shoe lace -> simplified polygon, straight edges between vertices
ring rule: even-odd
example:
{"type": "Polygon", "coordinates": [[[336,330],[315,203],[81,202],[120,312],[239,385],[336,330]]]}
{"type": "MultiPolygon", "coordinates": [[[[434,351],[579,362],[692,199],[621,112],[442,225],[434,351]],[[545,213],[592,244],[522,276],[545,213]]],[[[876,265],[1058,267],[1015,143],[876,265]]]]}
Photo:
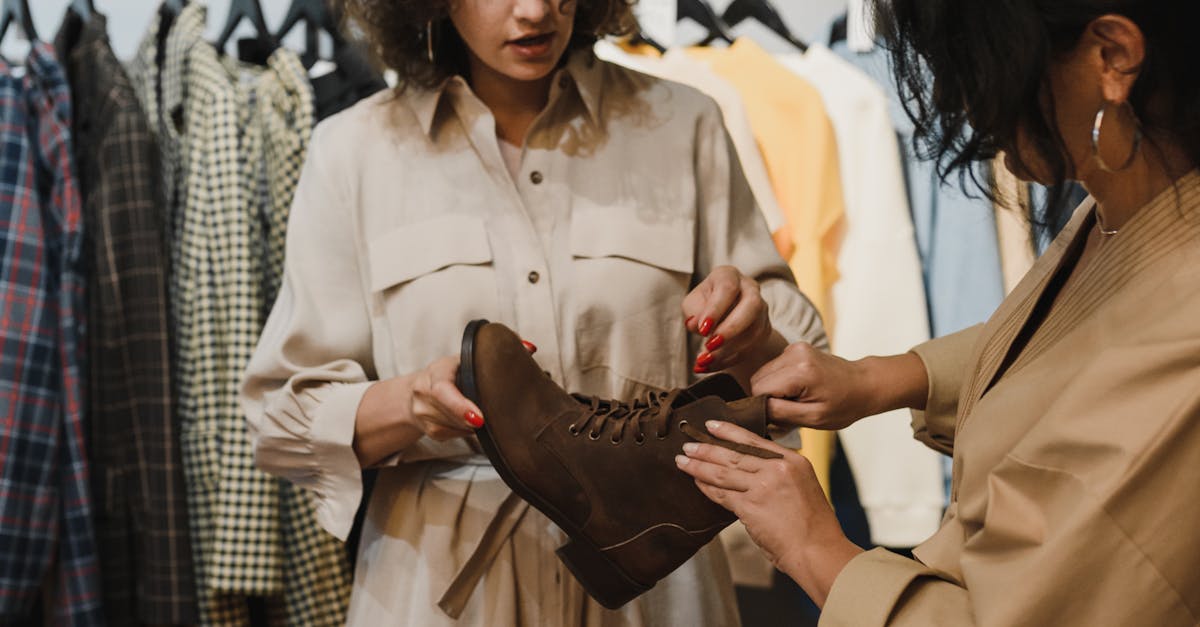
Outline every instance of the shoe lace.
{"type": "Polygon", "coordinates": [[[587,429],[589,439],[597,441],[607,425],[613,424],[611,439],[612,444],[620,444],[627,430],[633,428],[635,441],[640,444],[644,442],[647,424],[654,426],[654,431],[657,438],[661,439],[667,436],[673,393],[665,391],[651,391],[630,402],[613,400],[576,394],[572,395],[575,400],[588,406],[588,411],[581,420],[568,426],[572,436],[579,436],[587,429]]]}

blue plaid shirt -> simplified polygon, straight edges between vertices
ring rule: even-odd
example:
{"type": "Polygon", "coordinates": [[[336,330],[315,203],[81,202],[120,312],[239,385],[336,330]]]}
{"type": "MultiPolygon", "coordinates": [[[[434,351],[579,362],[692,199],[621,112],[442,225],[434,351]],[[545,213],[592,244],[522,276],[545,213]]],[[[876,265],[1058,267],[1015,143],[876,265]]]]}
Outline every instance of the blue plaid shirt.
{"type": "Polygon", "coordinates": [[[82,420],[81,377],[83,298],[81,205],[70,156],[70,96],[65,74],[48,45],[34,44],[23,73],[0,60],[0,623],[25,622],[46,581],[52,581],[53,603],[44,611],[55,625],[99,625],[102,619],[82,420]],[[51,567],[56,568],[53,581],[48,576],[51,567]]]}

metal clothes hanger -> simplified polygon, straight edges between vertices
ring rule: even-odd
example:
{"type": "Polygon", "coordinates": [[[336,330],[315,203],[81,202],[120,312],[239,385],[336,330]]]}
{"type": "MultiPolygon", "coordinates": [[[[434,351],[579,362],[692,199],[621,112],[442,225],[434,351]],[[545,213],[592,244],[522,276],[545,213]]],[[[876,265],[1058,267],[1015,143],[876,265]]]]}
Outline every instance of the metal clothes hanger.
{"type": "Polygon", "coordinates": [[[747,19],[753,19],[769,29],[802,52],[807,52],[808,44],[795,36],[786,25],[776,8],[771,4],[770,0],[734,0],[731,4],[727,7],[722,16],[723,21],[731,27],[735,26],[747,19]]]}
{"type": "Polygon", "coordinates": [[[224,50],[236,27],[244,20],[250,20],[255,29],[260,40],[267,42],[274,42],[275,38],[267,27],[261,6],[258,0],[232,0],[225,25],[214,45],[219,50],[224,50]]]}
{"type": "Polygon", "coordinates": [[[22,29],[27,39],[31,42],[39,41],[32,19],[27,0],[4,0],[0,8],[0,42],[5,37],[11,24],[16,23],[18,27],[22,29]]]}
{"type": "Polygon", "coordinates": [[[302,20],[305,24],[306,43],[301,59],[306,68],[311,68],[319,59],[319,33],[324,30],[333,40],[335,51],[346,43],[341,34],[336,17],[325,0],[293,0],[280,28],[275,35],[275,39],[280,41],[296,27],[302,20]]]}
{"type": "Polygon", "coordinates": [[[688,18],[708,29],[709,35],[705,42],[720,39],[730,44],[734,42],[734,37],[728,25],[722,20],[705,0],[678,0],[677,7],[677,22],[688,18]]]}
{"type": "Polygon", "coordinates": [[[666,52],[667,48],[652,38],[648,36],[639,29],[630,39],[630,43],[637,45],[640,44],[644,44],[649,46],[661,54],[666,52]]]}

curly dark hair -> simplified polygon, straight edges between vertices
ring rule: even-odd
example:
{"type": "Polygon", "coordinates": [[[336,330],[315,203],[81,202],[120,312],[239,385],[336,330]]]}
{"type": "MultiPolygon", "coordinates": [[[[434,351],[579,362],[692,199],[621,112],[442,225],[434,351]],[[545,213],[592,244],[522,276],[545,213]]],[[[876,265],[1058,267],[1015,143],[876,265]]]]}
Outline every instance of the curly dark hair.
{"type": "MultiPolygon", "coordinates": [[[[1200,65],[1195,60],[1195,28],[1200,15],[1200,1],[1182,0],[875,0],[876,20],[891,52],[893,71],[908,113],[915,123],[917,149],[927,158],[937,159],[943,180],[957,172],[964,187],[969,176],[988,195],[990,186],[976,178],[971,163],[989,160],[1001,149],[1010,152],[1020,169],[1032,171],[1014,150],[1020,128],[1060,185],[1073,175],[1064,140],[1057,127],[1054,102],[1048,86],[1047,66],[1078,43],[1090,22],[1105,15],[1118,13],[1136,23],[1146,38],[1146,56],[1129,100],[1148,137],[1170,137],[1184,147],[1194,164],[1200,164],[1200,65]]],[[[1044,214],[1031,216],[1036,223],[1062,223],[1062,212],[1072,209],[1052,198],[1044,214]]]]}
{"type": "MultiPolygon", "coordinates": [[[[401,86],[414,85],[429,88],[437,85],[450,76],[467,73],[467,49],[448,16],[450,0],[334,0],[337,9],[344,18],[348,28],[361,30],[375,55],[383,65],[397,72],[401,86]],[[429,32],[433,35],[434,61],[429,60],[429,32]]],[[[565,53],[592,46],[599,38],[610,35],[627,35],[637,30],[631,7],[635,0],[557,0],[577,3],[573,34],[565,53]]]]}

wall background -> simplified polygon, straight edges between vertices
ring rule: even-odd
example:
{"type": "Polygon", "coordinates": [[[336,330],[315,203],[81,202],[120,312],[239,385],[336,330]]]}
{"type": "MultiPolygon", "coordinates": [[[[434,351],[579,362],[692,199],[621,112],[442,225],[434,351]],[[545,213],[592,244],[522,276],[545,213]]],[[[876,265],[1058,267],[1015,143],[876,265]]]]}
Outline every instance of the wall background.
{"type": "MultiPolygon", "coordinates": [[[[161,0],[92,0],[97,9],[108,16],[110,36],[117,54],[126,59],[132,56],[161,0]]],[[[775,6],[794,33],[806,41],[826,41],[828,25],[834,16],[846,10],[847,0],[772,0],[775,6]]],[[[41,39],[51,41],[71,0],[29,0],[35,26],[41,39]]],[[[786,51],[791,47],[758,24],[748,23],[735,28],[735,34],[753,37],[760,44],[772,51],[786,51]]],[[[228,10],[229,0],[206,0],[209,7],[209,33],[214,38],[218,35],[228,10]]],[[[291,0],[260,0],[269,27],[277,27],[285,15],[291,0]]],[[[10,32],[0,50],[11,59],[21,59],[27,47],[16,35],[17,28],[10,32]]],[[[705,30],[688,22],[680,25],[675,34],[675,42],[690,43],[702,38],[705,30]]],[[[659,9],[673,13],[673,0],[641,0],[648,12],[659,9]]],[[[733,0],[709,0],[719,14],[733,0]]],[[[252,32],[248,25],[242,25],[245,34],[252,32]]]]}

